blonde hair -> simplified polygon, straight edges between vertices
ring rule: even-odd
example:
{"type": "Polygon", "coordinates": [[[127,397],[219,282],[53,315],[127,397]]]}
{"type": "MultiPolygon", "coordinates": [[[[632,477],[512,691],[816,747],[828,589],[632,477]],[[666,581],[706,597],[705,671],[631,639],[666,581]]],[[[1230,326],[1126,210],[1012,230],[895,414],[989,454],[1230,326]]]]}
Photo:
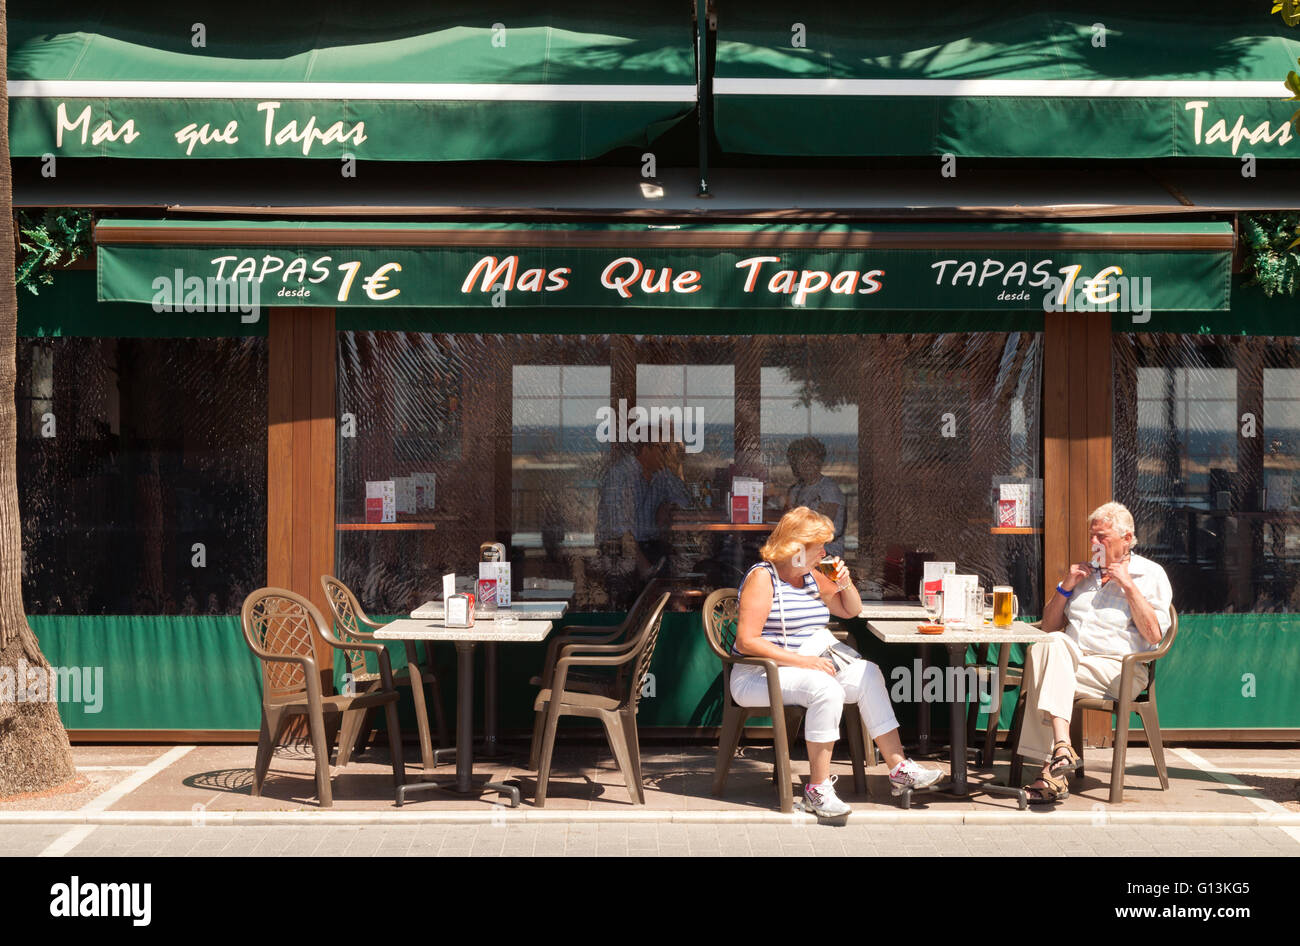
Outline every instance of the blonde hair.
{"type": "Polygon", "coordinates": [[[829,541],[834,537],[834,528],[831,519],[804,506],[793,508],[783,516],[760,551],[760,557],[765,561],[772,563],[788,561],[804,546],[829,541]]]}
{"type": "Polygon", "coordinates": [[[1131,544],[1137,545],[1133,515],[1123,504],[1113,501],[1104,504],[1092,512],[1088,520],[1090,528],[1095,522],[1100,522],[1134,536],[1131,544]]]}

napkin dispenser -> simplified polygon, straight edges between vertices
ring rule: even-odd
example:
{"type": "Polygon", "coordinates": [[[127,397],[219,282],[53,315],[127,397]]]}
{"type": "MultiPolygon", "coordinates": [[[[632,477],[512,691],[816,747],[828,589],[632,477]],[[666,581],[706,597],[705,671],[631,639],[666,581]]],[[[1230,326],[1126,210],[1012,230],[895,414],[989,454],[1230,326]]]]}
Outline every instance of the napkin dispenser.
{"type": "Polygon", "coordinates": [[[445,614],[444,623],[447,628],[465,628],[472,627],[475,623],[474,618],[475,598],[473,594],[455,593],[446,597],[444,602],[445,614]]]}

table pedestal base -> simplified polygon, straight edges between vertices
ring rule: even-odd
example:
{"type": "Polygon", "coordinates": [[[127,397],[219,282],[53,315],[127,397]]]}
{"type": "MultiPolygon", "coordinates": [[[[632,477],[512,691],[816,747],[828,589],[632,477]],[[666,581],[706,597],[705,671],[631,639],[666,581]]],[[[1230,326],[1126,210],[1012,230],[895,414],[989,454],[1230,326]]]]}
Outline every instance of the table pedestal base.
{"type": "Polygon", "coordinates": [[[510,800],[509,807],[516,808],[520,805],[519,787],[505,783],[488,781],[476,789],[474,785],[464,790],[457,782],[449,781],[436,782],[429,781],[404,784],[398,790],[396,805],[400,807],[405,803],[407,794],[429,790],[436,790],[465,795],[488,790],[494,790],[500,795],[509,796],[510,800]]]}
{"type": "Polygon", "coordinates": [[[954,781],[950,779],[923,789],[905,789],[899,795],[901,807],[905,810],[910,809],[913,794],[939,793],[959,797],[969,797],[981,793],[1017,797],[1019,810],[1026,810],[1028,802],[1024,789],[988,782],[966,782],[960,789],[954,788],[954,781]]]}
{"type": "MultiPolygon", "coordinates": [[[[924,789],[904,789],[899,796],[902,809],[910,809],[913,794],[937,792],[963,798],[982,793],[1016,798],[1019,810],[1025,810],[1029,804],[1024,789],[987,781],[970,781],[967,776],[966,718],[967,706],[965,700],[958,701],[949,694],[951,761],[951,778],[924,789]]],[[[950,666],[965,666],[966,644],[946,644],[950,666]]]]}
{"type": "MultiPolygon", "coordinates": [[[[457,641],[458,687],[457,714],[457,744],[455,749],[439,750],[433,753],[434,765],[438,763],[440,753],[454,753],[457,765],[455,781],[421,781],[398,786],[397,807],[402,806],[408,793],[435,790],[449,791],[467,795],[475,791],[472,780],[473,750],[473,665],[474,641],[457,641]]],[[[510,807],[518,807],[520,803],[519,789],[515,786],[498,782],[487,782],[483,787],[511,797],[510,807]]]]}

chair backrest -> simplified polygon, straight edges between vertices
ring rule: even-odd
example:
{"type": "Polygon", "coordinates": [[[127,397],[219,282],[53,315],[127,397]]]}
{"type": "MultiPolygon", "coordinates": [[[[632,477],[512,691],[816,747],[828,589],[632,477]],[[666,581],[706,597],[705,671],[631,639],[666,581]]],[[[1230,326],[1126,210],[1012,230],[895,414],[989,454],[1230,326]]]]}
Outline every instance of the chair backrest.
{"type": "MultiPolygon", "coordinates": [[[[346,644],[370,639],[370,634],[362,629],[361,622],[368,620],[356,597],[347,586],[338,579],[329,575],[321,575],[321,582],[331,609],[338,638],[346,644]]],[[[355,678],[367,671],[364,651],[350,649],[345,651],[350,671],[355,678]]]]}
{"type": "Polygon", "coordinates": [[[636,655],[631,662],[632,672],[628,678],[631,684],[624,702],[636,705],[639,700],[652,660],[660,630],[664,611],[671,597],[671,593],[663,592],[646,616],[641,627],[636,633],[636,655]]]}
{"type": "Polygon", "coordinates": [[[1165,633],[1156,651],[1152,652],[1150,661],[1146,663],[1149,672],[1147,688],[1151,687],[1154,682],[1157,663],[1156,658],[1165,656],[1172,647],[1178,631],[1179,623],[1176,609],[1171,603],[1169,611],[1171,623],[1169,628],[1165,633]]]}
{"type": "MultiPolygon", "coordinates": [[[[657,570],[635,599],[623,620],[617,627],[621,635],[613,643],[625,644],[630,642],[640,629],[644,628],[644,619],[652,608],[665,583],[663,579],[659,578],[657,570]]],[[[629,665],[624,664],[618,671],[615,677],[615,689],[620,692],[630,670],[629,665]]]]}
{"type": "MultiPolygon", "coordinates": [[[[247,642],[254,653],[261,651],[277,656],[296,656],[315,657],[315,644],[324,624],[322,614],[305,598],[285,589],[266,587],[254,591],[245,599],[241,612],[241,625],[247,642]]],[[[269,702],[286,702],[306,694],[306,681],[302,667],[299,663],[262,660],[263,698],[269,702]]]]}
{"type": "Polygon", "coordinates": [[[703,608],[703,620],[707,642],[721,659],[731,656],[737,632],[739,608],[738,588],[722,588],[711,593],[705,601],[703,608]]]}

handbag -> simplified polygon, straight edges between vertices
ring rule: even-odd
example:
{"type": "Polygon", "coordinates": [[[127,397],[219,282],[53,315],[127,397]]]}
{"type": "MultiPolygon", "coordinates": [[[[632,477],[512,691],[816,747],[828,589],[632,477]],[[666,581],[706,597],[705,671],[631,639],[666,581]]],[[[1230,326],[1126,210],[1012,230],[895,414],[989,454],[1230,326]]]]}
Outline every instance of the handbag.
{"type": "MultiPolygon", "coordinates": [[[[838,640],[827,626],[814,631],[809,637],[796,651],[800,655],[814,655],[831,661],[835,669],[837,675],[849,667],[854,660],[862,659],[861,655],[845,643],[838,640]]],[[[782,630],[782,644],[786,647],[786,626],[783,604],[781,600],[780,581],[773,566],[767,563],[773,578],[773,584],[782,630]]]]}

